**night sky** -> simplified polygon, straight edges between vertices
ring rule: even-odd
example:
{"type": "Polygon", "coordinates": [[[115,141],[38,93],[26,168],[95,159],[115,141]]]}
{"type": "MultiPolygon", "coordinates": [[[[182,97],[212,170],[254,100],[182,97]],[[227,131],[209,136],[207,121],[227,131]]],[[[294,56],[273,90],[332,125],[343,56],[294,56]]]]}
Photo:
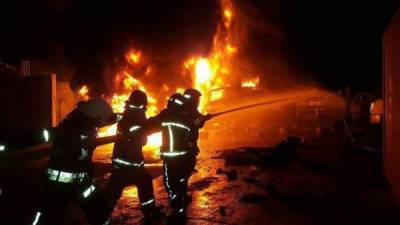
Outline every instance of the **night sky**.
{"type": "MultiPolygon", "coordinates": [[[[193,52],[200,52],[206,55],[209,50],[219,17],[217,0],[178,1],[101,1],[61,0],[57,1],[45,0],[1,0],[0,7],[1,34],[0,39],[0,56],[3,61],[14,64],[25,58],[43,60],[57,68],[70,68],[74,70],[84,66],[110,62],[123,55],[130,46],[141,49],[159,65],[171,66],[171,61],[180,62],[193,52]]],[[[359,90],[372,90],[380,87],[381,57],[381,37],[396,8],[398,2],[394,0],[382,1],[351,1],[281,0],[249,1],[241,0],[236,2],[239,7],[249,18],[249,42],[253,43],[246,49],[259,65],[268,60],[273,54],[290,67],[296,68],[292,73],[305,79],[311,79],[329,88],[337,89],[350,85],[359,90]]]]}

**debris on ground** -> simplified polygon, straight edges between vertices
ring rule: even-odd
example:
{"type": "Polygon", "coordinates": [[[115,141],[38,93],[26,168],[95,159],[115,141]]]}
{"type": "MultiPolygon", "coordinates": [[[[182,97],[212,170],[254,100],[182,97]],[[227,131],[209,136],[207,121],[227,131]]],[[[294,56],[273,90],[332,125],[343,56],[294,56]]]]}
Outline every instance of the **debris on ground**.
{"type": "Polygon", "coordinates": [[[218,180],[218,178],[214,177],[206,177],[202,179],[191,183],[190,188],[191,191],[195,190],[197,191],[201,191],[208,188],[212,183],[218,180]]]}
{"type": "Polygon", "coordinates": [[[219,212],[221,216],[226,216],[226,206],[220,206],[219,208],[219,212]]]}
{"type": "Polygon", "coordinates": [[[224,170],[220,168],[215,172],[220,175],[221,174],[225,174],[227,177],[228,181],[230,181],[237,180],[238,176],[238,173],[236,169],[231,169],[228,171],[224,170]]]}
{"type": "Polygon", "coordinates": [[[236,149],[226,150],[221,153],[220,157],[224,159],[227,166],[246,165],[272,165],[291,162],[290,161],[296,156],[295,152],[296,148],[302,143],[301,139],[297,137],[287,137],[279,143],[276,147],[272,148],[266,148],[244,147],[236,149]]]}

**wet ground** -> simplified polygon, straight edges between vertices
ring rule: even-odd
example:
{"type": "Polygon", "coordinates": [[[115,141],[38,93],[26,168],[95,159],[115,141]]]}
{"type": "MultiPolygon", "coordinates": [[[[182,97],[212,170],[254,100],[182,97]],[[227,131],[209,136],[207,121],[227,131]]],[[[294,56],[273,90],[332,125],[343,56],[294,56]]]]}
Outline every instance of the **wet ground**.
{"type": "MultiPolygon", "coordinates": [[[[193,197],[187,213],[187,224],[234,224],[319,225],[339,224],[344,225],[383,225],[400,224],[400,220],[388,186],[382,174],[381,154],[354,150],[345,143],[342,132],[330,130],[321,134],[315,126],[304,127],[293,123],[294,117],[288,121],[289,113],[274,113],[275,116],[260,124],[249,123],[245,126],[237,125],[218,136],[218,129],[213,127],[210,133],[203,133],[201,139],[201,152],[198,158],[197,171],[190,179],[190,191],[193,197]],[[299,135],[302,143],[298,145],[284,145],[274,148],[286,135],[299,135]],[[256,132],[250,132],[253,126],[263,126],[256,132]]],[[[1,171],[0,224],[31,224],[39,201],[39,183],[45,167],[46,159],[41,159],[17,168],[9,168],[1,171]]],[[[142,216],[140,209],[135,186],[126,188],[112,215],[112,224],[140,224],[142,216]]],[[[94,158],[96,174],[96,180],[101,188],[109,178],[111,145],[97,148],[94,158]]],[[[147,167],[153,176],[157,203],[164,205],[167,213],[169,212],[167,194],[162,184],[161,165],[153,162],[147,167]]],[[[72,205],[65,216],[66,224],[87,224],[79,208],[72,205]]],[[[207,126],[220,126],[224,122],[217,120],[207,126]]],[[[164,219],[155,224],[165,224],[164,219]]],[[[277,112],[280,108],[270,109],[277,112]]]]}

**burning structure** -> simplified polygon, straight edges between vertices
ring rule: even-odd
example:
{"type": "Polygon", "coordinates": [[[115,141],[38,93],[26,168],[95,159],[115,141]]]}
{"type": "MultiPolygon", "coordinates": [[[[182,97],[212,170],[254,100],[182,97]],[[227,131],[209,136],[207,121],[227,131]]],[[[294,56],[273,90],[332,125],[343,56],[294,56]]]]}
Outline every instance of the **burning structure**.
{"type": "MultiPolygon", "coordinates": [[[[257,88],[260,82],[260,76],[256,74],[252,74],[246,70],[240,61],[238,54],[241,50],[241,45],[243,37],[244,24],[239,21],[240,12],[235,6],[231,0],[222,0],[220,3],[220,21],[218,22],[211,49],[208,55],[199,55],[195,53],[182,62],[181,71],[177,78],[161,85],[161,87],[156,87],[154,81],[158,75],[151,60],[142,50],[132,48],[125,54],[124,63],[118,67],[110,78],[112,87],[114,93],[107,97],[115,112],[122,112],[124,108],[124,104],[132,90],[138,89],[147,93],[149,97],[149,106],[147,112],[148,117],[156,115],[164,105],[168,96],[176,92],[181,92],[188,87],[192,87],[201,91],[203,95],[202,100],[199,107],[200,111],[205,112],[209,110],[211,103],[219,100],[223,98],[227,89],[237,90],[242,88],[251,90],[257,88]]],[[[160,146],[161,142],[161,134],[157,133],[149,136],[147,149],[153,149],[160,146]]],[[[83,84],[78,91],[82,100],[88,99],[90,95],[90,84],[83,84]]],[[[113,135],[116,131],[116,125],[100,130],[99,136],[113,135]]]]}

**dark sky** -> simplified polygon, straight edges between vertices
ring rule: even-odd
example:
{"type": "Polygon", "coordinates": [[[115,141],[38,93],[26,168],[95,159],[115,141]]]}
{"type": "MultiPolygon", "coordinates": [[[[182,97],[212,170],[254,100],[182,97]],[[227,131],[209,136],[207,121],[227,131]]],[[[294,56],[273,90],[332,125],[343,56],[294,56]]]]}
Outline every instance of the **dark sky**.
{"type": "MultiPolygon", "coordinates": [[[[137,1],[116,1],[48,0],[1,0],[0,5],[0,57],[7,62],[14,63],[23,58],[39,58],[55,65],[66,65],[76,68],[99,61],[111,61],[125,52],[128,45],[142,49],[160,64],[168,62],[168,58],[183,59],[194,51],[207,53],[210,47],[218,18],[218,0],[195,0],[167,1],[163,0],[137,1]]],[[[307,0],[237,0],[238,4],[245,13],[256,16],[256,22],[270,27],[269,31],[262,30],[263,26],[255,25],[249,29],[249,40],[252,44],[254,55],[267,58],[275,44],[274,37],[279,36],[283,54],[282,60],[300,67],[312,75],[312,79],[316,80],[325,86],[333,88],[342,88],[346,83],[360,90],[378,88],[380,84],[381,58],[380,52],[381,44],[381,36],[395,9],[398,1],[392,0],[381,1],[307,0]],[[279,35],[270,31],[275,30],[279,35]]]]}

